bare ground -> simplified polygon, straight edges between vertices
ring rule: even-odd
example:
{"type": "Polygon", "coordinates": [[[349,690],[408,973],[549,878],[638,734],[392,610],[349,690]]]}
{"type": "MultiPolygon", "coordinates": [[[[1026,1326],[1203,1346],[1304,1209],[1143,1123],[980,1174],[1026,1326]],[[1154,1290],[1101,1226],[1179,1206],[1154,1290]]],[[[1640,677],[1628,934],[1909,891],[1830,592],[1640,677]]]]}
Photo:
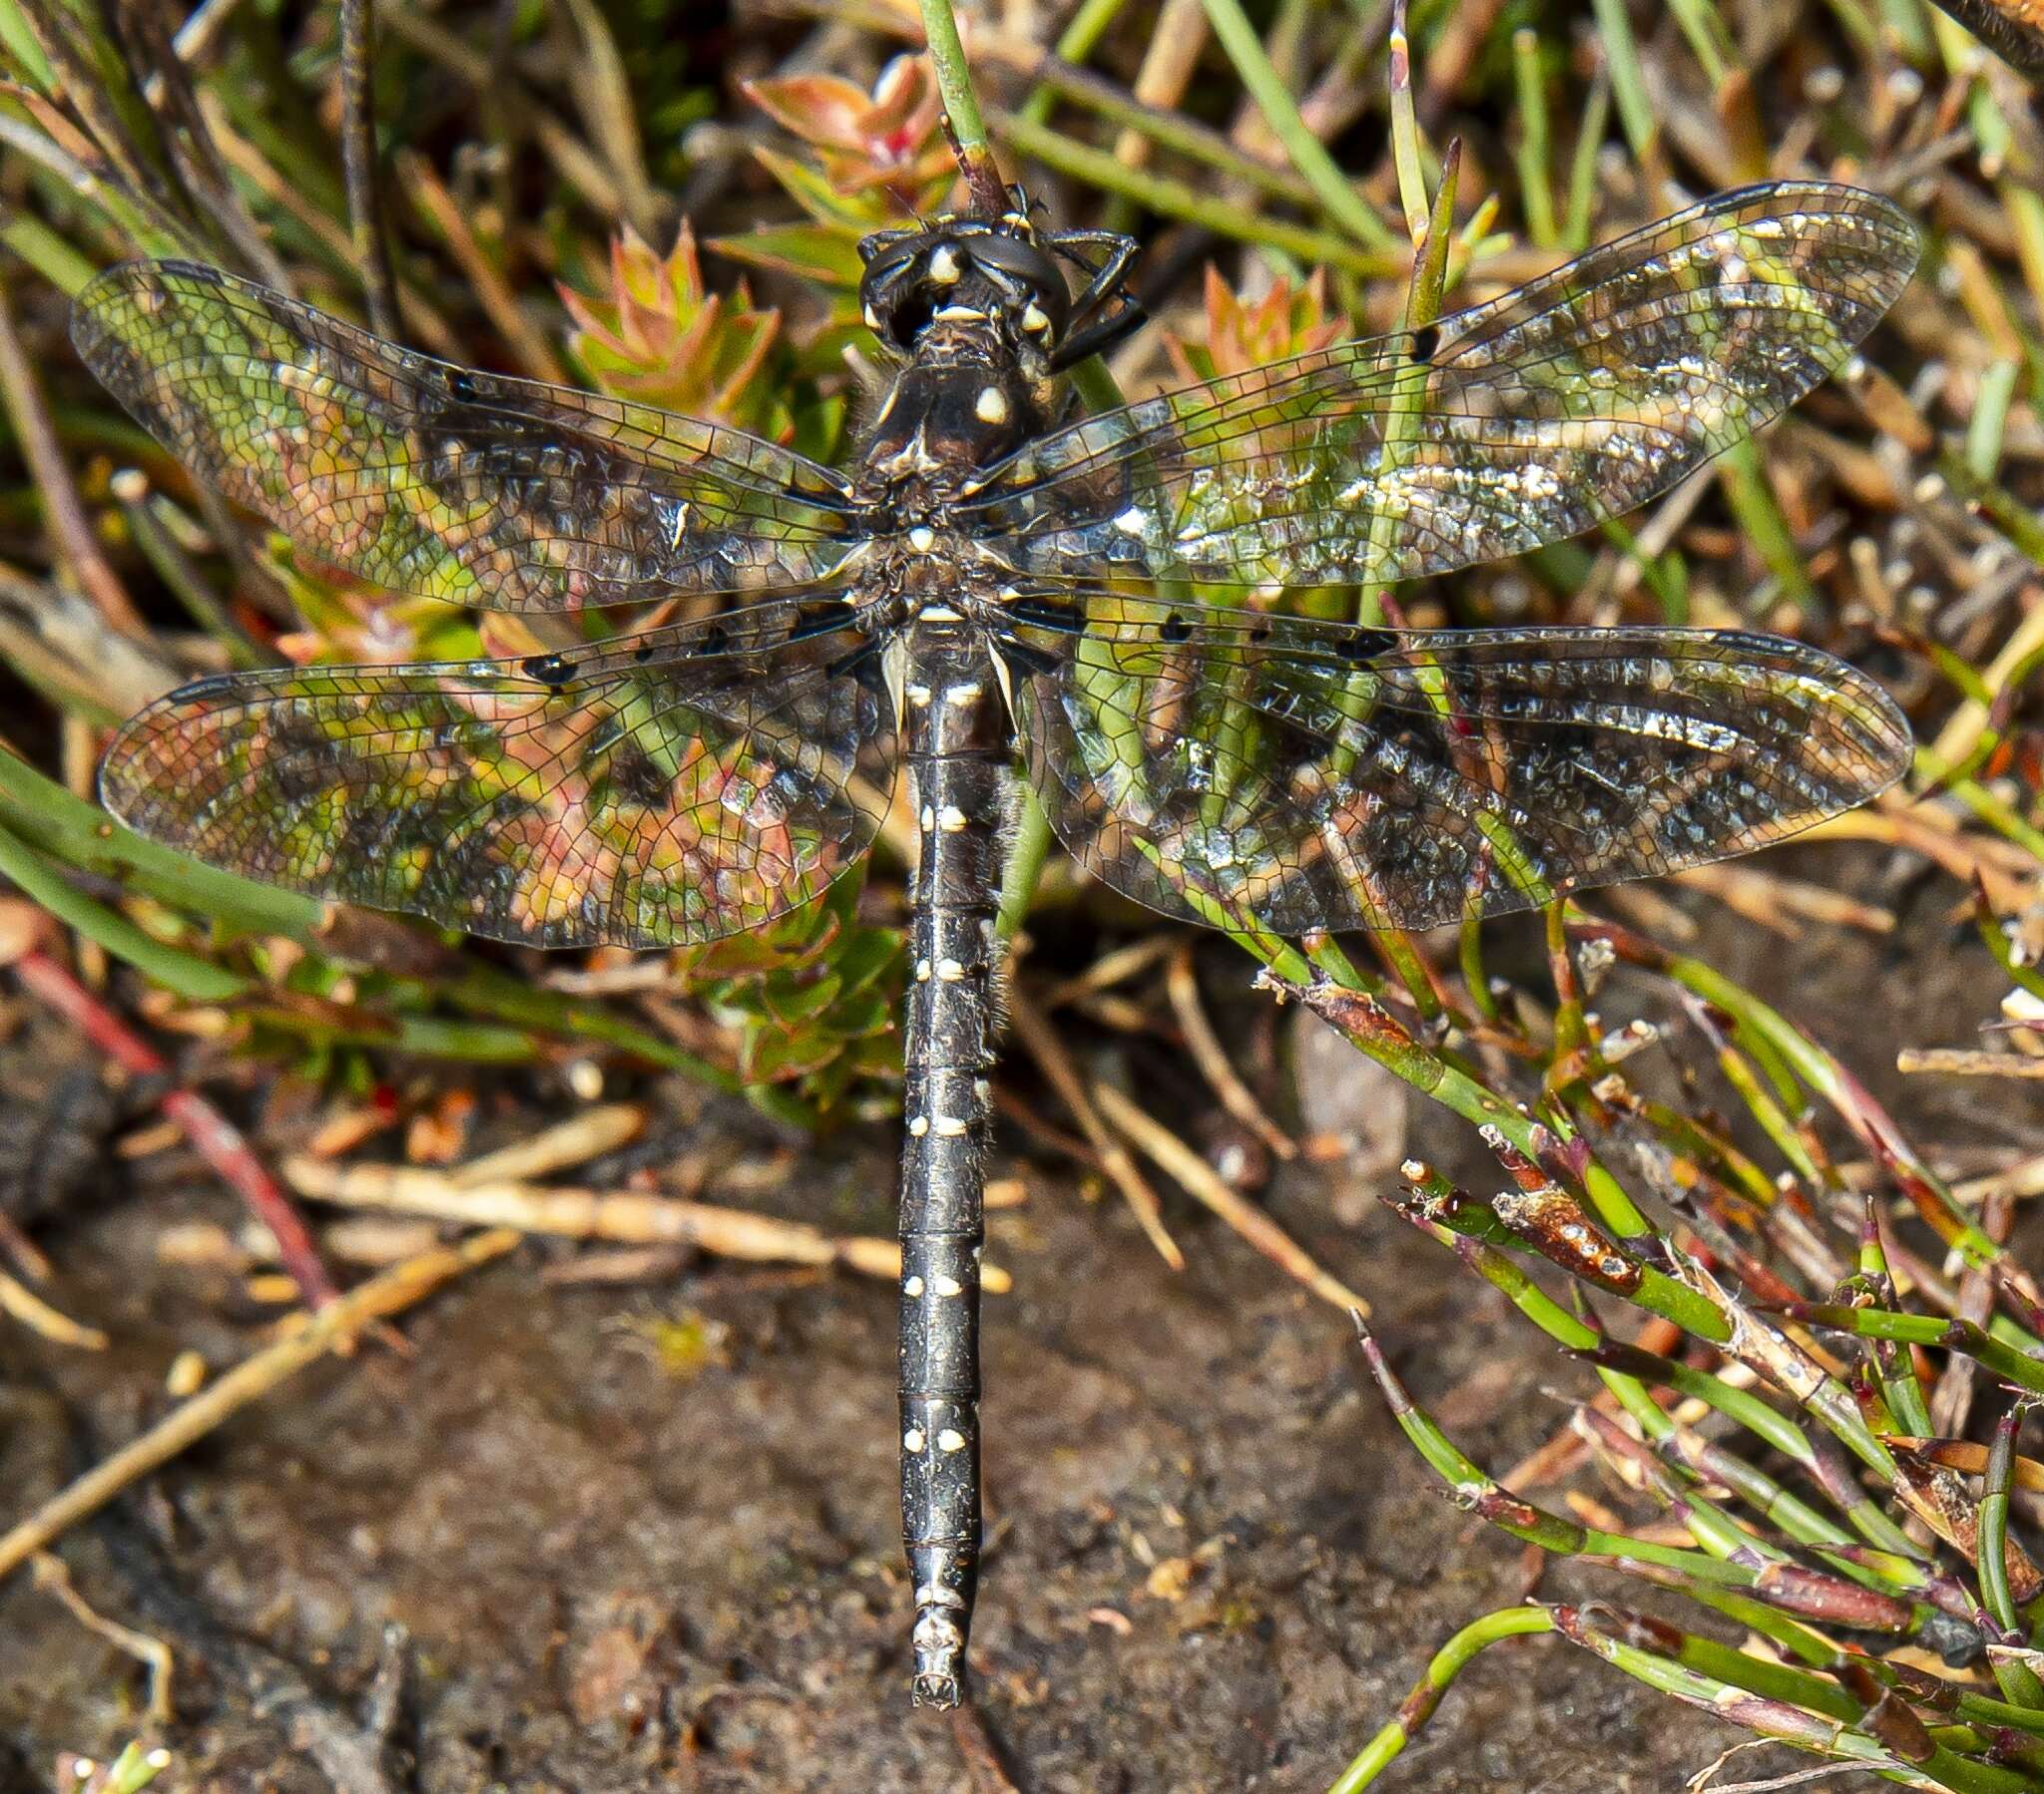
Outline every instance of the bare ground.
{"type": "MultiPolygon", "coordinates": [[[[535,1246],[434,1301],[404,1325],[414,1350],[325,1363],[179,1464],[115,1522],[65,1545],[82,1589],[101,1609],[182,1641],[175,1791],[347,1786],[346,1743],[393,1621],[409,1636],[406,1696],[361,1789],[562,1791],[998,1789],[954,1725],[905,1704],[906,1593],[897,1562],[892,1291],[878,1283],[698,1265],[669,1286],[628,1288],[543,1285],[535,1246]],[[689,1314],[707,1321],[726,1361],[680,1376],[633,1323],[689,1314]]],[[[992,1541],[973,1648],[985,1742],[1027,1794],[1324,1789],[1455,1626],[1530,1589],[1521,1550],[1448,1507],[1359,1378],[1351,1327],[1192,1208],[1171,1215],[1192,1267],[1171,1274],[1117,1205],[1080,1202],[1067,1171],[1006,1139],[1002,1169],[1028,1179],[1029,1202],[993,1216],[989,1256],[1014,1272],[1016,1293],[989,1303],[986,1430],[992,1541]]],[[[10,1337],[0,1349],[0,1486],[14,1515],[51,1492],[76,1463],[68,1413],[86,1413],[104,1447],[156,1412],[170,1353],[196,1343],[219,1365],[246,1351],[254,1316],[227,1282],[158,1262],[160,1229],[195,1216],[236,1224],[228,1196],[194,1177],[45,1230],[69,1308],[116,1331],[119,1348],[89,1360],[10,1337]]],[[[1701,949],[1838,1044],[1933,1154],[2035,1148],[2040,1127],[1996,1092],[1896,1079],[1893,1046],[1963,1040],[1999,994],[1988,962],[1921,896],[1892,941],[1817,929],[1788,947],[1707,908],[1701,949]]],[[[1471,1454],[1500,1471],[1549,1435],[1589,1376],[1551,1353],[1491,1289],[1380,1211],[1344,1227],[1339,1173],[1297,1169],[1274,1185],[1273,1212],[1369,1300],[1391,1359],[1471,1454]]],[[[1500,1787],[1570,1794],[1673,1788],[1743,1734],[1672,1705],[1554,1640],[1508,1643],[1461,1680],[1433,1729],[1381,1785],[1446,1794],[1500,1787]]],[[[134,1730],[140,1674],[18,1575],[0,1590],[0,1789],[46,1787],[60,1747],[106,1753],[134,1730]]],[[[847,1230],[890,1231],[892,1137],[879,1125],[824,1142],[769,1204],[847,1230]]],[[[1408,1145],[1481,1189],[1496,1180],[1468,1128],[1415,1101],[1408,1145]]],[[[786,1149],[737,1105],[705,1109],[686,1137],[738,1163],[786,1149]]],[[[1871,857],[1813,851],[1775,863],[1813,876],[1875,875],[1871,857]]],[[[1628,1597],[1614,1578],[1549,1572],[1539,1591],[1628,1597]]],[[[1657,1001],[1648,987],[1619,983],[1601,1006],[1616,1021],[1657,1001]]],[[[1762,1752],[1735,1759],[1744,1777],[1796,1766],[1762,1752]]],[[[9,1082],[38,1082],[18,1055],[9,1082]]]]}

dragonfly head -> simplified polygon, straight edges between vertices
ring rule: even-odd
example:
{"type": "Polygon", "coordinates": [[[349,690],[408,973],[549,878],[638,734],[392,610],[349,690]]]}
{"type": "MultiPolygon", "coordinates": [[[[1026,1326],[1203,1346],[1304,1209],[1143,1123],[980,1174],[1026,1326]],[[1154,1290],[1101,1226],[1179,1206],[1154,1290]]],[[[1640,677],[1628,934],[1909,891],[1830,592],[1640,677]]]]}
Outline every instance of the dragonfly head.
{"type": "Polygon", "coordinates": [[[973,217],[944,217],[909,230],[883,232],[867,237],[859,246],[865,265],[860,291],[862,316],[887,350],[905,361],[929,331],[947,326],[980,331],[991,324],[1029,361],[1039,358],[1048,366],[1071,321],[1073,304],[1066,279],[1024,212],[1016,211],[991,221],[973,217]]]}

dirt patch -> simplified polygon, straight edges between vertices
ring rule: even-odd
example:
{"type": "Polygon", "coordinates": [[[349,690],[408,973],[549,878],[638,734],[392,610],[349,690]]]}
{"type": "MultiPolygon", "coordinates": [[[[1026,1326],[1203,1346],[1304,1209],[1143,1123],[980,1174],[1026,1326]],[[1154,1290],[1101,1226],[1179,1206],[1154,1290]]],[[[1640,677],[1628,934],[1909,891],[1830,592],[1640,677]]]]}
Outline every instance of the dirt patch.
{"type": "MultiPolygon", "coordinates": [[[[415,1352],[324,1363],[164,1475],[133,1512],[162,1575],[347,1709],[371,1681],[390,1621],[410,1634],[411,1682],[395,1735],[423,1790],[949,1790],[973,1785],[950,1724],[909,1710],[894,1462],[894,1294],[880,1283],[698,1267],[663,1288],[543,1288],[535,1246],[439,1298],[405,1324],[415,1352]],[[687,1315],[718,1347],[689,1375],[648,1345],[646,1324],[687,1315]]],[[[1324,1789],[1455,1626],[1529,1589],[1520,1550],[1449,1507],[1359,1380],[1350,1326],[1189,1207],[1170,1216],[1192,1265],[1174,1276],[1113,1202],[1088,1207],[1056,1166],[1009,1158],[1030,1200],[992,1217],[989,1255],[1015,1275],[1016,1293],[988,1305],[986,1451],[992,1541],[973,1651],[985,1728],[1019,1788],[1037,1791],[1324,1789]]],[[[67,1405],[118,1439],[162,1405],[162,1365],[184,1344],[230,1362],[251,1338],[228,1290],[158,1261],[153,1242],[175,1220],[239,1218],[217,1189],[189,1181],[57,1229],[68,1306],[116,1332],[120,1348],[92,1361],[8,1339],[0,1479],[18,1513],[68,1474],[67,1405]]],[[[1342,1227],[1328,1174],[1299,1169],[1273,1187],[1273,1211],[1369,1299],[1392,1361],[1474,1455],[1500,1470],[1547,1437],[1588,1376],[1552,1355],[1491,1289],[1382,1213],[1342,1227]]],[[[1507,1644],[1458,1683],[1436,1728],[1383,1785],[1448,1794],[1505,1786],[1577,1794],[1670,1788],[1741,1736],[1547,1640],[1507,1644]]],[[[1706,910],[1703,950],[1838,1042],[1929,1150],[2034,1144],[2034,1123],[1890,1072],[1893,1042],[1865,1026],[1870,991],[1921,1040],[1963,1037],[1998,994],[1991,967],[1925,913],[1898,943],[1817,931],[1788,950],[1706,910]]],[[[133,1730],[139,1676],[17,1576],[0,1593],[0,1731],[36,1787],[61,1747],[103,1752],[133,1730]]],[[[175,1788],[311,1790],[331,1784],[217,1663],[186,1660],[175,1788]]],[[[825,1142],[777,1205],[845,1229],[890,1230],[892,1138],[878,1126],[825,1142]]],[[[64,1547],[84,1592],[111,1615],[136,1616],[137,1554],[84,1531],[64,1547]]],[[[1496,1180],[1468,1128],[1414,1102],[1409,1147],[1482,1188],[1496,1180]]],[[[772,1149],[747,1111],[712,1106],[695,1134],[736,1161],[772,1149]]],[[[1548,1575],[1541,1591],[1630,1596],[1612,1577],[1548,1575]]],[[[1621,1019],[1654,999],[1641,984],[1609,990],[1605,1013],[1621,1019]]]]}

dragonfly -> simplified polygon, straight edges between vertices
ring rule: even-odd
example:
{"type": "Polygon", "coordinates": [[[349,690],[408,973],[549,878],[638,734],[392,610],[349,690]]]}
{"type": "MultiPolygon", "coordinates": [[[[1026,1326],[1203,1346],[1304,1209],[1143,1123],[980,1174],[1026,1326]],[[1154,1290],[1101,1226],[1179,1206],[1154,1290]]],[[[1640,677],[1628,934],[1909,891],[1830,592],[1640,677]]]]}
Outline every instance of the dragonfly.
{"type": "Polygon", "coordinates": [[[979,1284],[1002,955],[996,903],[1017,766],[1069,853],[1102,883],[1169,918],[1278,934],[1454,924],[1754,849],[1869,799],[1904,772],[1911,736],[1893,701],[1866,675],[1809,646],[1761,634],[1637,628],[1382,629],[1285,614],[1278,596],[1442,574],[1570,537],[1660,495],[1841,367],[1912,276],[1918,233],[1891,202],[1842,186],[1788,181],[1722,194],[1439,323],[1322,349],[1087,415],[1069,394],[1068,369],[1133,326],[1132,238],[1047,227],[1019,191],[863,241],[862,319],[893,369],[841,470],[722,424],[431,359],[216,268],[166,259],[113,266],[78,295],[71,334],[98,378],[185,465],[317,557],[387,590],[543,620],[576,643],[518,659],[241,672],[184,684],[121,727],[99,770],[105,807],[142,834],[257,879],[533,947],[674,948],[760,928],[817,898],[872,847],[904,763],[915,824],[904,1041],[899,1309],[901,1495],[915,1705],[960,1701],[980,1558],[979,1284]]]}

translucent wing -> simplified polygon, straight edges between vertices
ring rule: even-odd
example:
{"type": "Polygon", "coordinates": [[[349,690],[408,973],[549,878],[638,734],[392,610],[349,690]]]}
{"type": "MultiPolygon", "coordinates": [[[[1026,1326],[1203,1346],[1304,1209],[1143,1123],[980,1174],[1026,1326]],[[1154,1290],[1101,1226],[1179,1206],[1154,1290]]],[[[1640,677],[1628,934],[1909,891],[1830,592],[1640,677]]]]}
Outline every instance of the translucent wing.
{"type": "Polygon", "coordinates": [[[1009,629],[997,639],[1034,784],[1069,851],[1111,886],[1166,914],[1216,924],[1244,916],[1278,933],[1390,925],[1420,927],[1528,907],[1554,894],[1670,871],[1747,851],[1869,799],[1906,769],[1911,736],[1895,706],[1871,680],[1827,655],[1785,639],[1734,632],[1542,630],[1398,633],[1098,595],[1015,600],[1009,629]]]}
{"type": "Polygon", "coordinates": [[[460,368],[402,349],[279,294],[196,263],[154,260],[111,267],[82,290],[72,307],[72,339],[94,373],[171,452],[231,498],[260,513],[310,551],[388,589],[507,611],[550,612],[644,601],[676,592],[721,593],[825,579],[849,547],[844,484],[835,473],[747,433],[596,395],[460,368]]]}
{"type": "Polygon", "coordinates": [[[127,723],[101,763],[102,802],[137,830],[216,865],[315,895],[412,913],[483,936],[550,948],[605,943],[642,947],[703,941],[755,927],[815,897],[867,850],[887,806],[895,767],[896,717],[881,667],[881,642],[859,631],[844,606],[766,603],[733,617],[531,660],[389,668],[317,668],[210,677],[173,692],[127,723]]]}
{"type": "Polygon", "coordinates": [[[1027,447],[987,478],[964,520],[1007,538],[998,546],[1018,570],[1093,583],[1127,569],[1207,583],[1301,585],[1394,580],[1449,571],[1555,542],[1641,505],[1786,408],[1839,366],[1906,285],[1920,246],[1908,218],[1883,199],[1845,187],[1779,183],[1728,194],[1608,245],[1532,283],[1424,331],[1349,343],[1091,417],[1027,447]]]}

